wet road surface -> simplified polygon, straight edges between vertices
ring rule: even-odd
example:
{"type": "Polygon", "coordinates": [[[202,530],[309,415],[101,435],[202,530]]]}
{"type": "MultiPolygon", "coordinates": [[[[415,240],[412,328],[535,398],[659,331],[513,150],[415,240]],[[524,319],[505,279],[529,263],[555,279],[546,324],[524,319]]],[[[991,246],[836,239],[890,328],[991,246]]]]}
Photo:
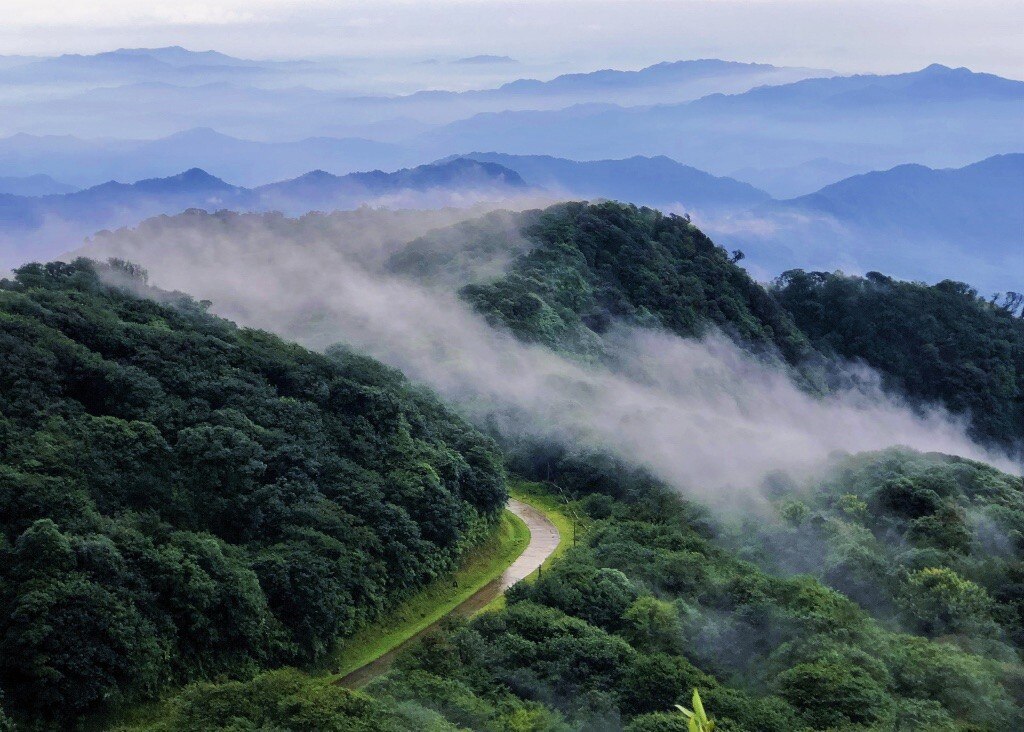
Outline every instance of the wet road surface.
{"type": "Polygon", "coordinates": [[[560,538],[557,528],[542,512],[530,505],[510,498],[507,509],[524,521],[530,532],[530,542],[525,550],[501,576],[487,584],[443,617],[376,659],[340,679],[337,683],[350,688],[359,688],[386,671],[404,650],[423,636],[435,630],[446,617],[470,617],[481,610],[515,584],[537,570],[541,565],[557,548],[560,538]]]}

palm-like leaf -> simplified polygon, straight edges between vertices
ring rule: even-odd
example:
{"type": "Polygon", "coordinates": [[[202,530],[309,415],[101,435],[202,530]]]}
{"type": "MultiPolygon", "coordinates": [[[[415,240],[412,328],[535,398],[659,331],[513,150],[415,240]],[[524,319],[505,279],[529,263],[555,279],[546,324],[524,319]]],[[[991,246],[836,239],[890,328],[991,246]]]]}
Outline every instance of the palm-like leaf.
{"type": "Polygon", "coordinates": [[[715,724],[709,717],[708,719],[698,692],[695,688],[692,699],[693,711],[681,705],[675,705],[675,708],[688,719],[688,728],[689,732],[713,732],[715,724]]]}

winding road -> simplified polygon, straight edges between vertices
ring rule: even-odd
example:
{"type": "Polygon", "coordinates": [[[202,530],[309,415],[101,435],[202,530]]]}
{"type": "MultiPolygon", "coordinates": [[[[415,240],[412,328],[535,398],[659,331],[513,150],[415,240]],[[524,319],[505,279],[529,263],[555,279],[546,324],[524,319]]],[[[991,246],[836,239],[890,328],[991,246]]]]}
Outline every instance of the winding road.
{"type": "Polygon", "coordinates": [[[555,525],[537,508],[516,499],[510,499],[506,509],[524,521],[530,532],[530,542],[526,549],[500,576],[483,587],[442,618],[409,638],[369,663],[341,678],[338,683],[349,688],[359,688],[386,671],[404,650],[426,634],[436,629],[444,619],[452,616],[468,618],[480,611],[515,584],[537,570],[559,545],[560,535],[555,525]]]}

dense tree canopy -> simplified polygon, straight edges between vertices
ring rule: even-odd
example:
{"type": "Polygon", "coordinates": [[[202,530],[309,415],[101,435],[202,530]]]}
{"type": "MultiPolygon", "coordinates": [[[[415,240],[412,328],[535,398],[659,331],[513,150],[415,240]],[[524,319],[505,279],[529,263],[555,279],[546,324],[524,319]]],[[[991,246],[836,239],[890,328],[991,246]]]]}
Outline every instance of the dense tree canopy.
{"type": "Polygon", "coordinates": [[[943,403],[952,411],[969,415],[978,436],[1008,444],[1024,442],[1024,319],[1015,314],[1021,302],[1012,295],[985,300],[966,284],[946,280],[933,286],[895,280],[875,272],[862,277],[796,270],[783,274],[773,292],[818,350],[849,359],[861,359],[880,371],[891,386],[920,399],[943,403]]]}
{"type": "Polygon", "coordinates": [[[493,322],[506,326],[519,337],[560,349],[587,353],[598,349],[596,339],[616,321],[642,325],[657,325],[683,336],[701,335],[715,325],[750,346],[776,348],[792,361],[805,352],[806,342],[785,311],[729,255],[683,217],[617,203],[588,204],[575,202],[554,206],[524,221],[523,235],[531,242],[532,250],[516,259],[507,274],[488,283],[468,285],[462,295],[493,322]]]}
{"type": "MultiPolygon", "coordinates": [[[[652,479],[626,467],[567,455],[553,464],[553,475],[573,501],[567,510],[581,517],[580,542],[534,583],[517,585],[509,594],[507,607],[436,633],[399,661],[397,668],[365,689],[389,726],[395,709],[422,721],[425,730],[443,721],[459,728],[482,730],[675,732],[688,729],[673,705],[686,704],[697,687],[718,728],[732,732],[790,730],[941,730],[970,732],[1018,729],[1024,722],[1020,684],[1024,671],[1016,654],[977,624],[936,631],[915,626],[902,627],[870,604],[858,602],[814,577],[767,571],[729,548],[726,527],[713,528],[698,511],[652,479]],[[617,483],[629,486],[615,495],[598,492],[617,483]]],[[[937,567],[920,574],[930,578],[904,596],[919,601],[930,619],[943,616],[931,603],[948,603],[950,608],[976,610],[967,579],[937,567]]],[[[235,719],[258,728],[267,704],[234,697],[238,684],[203,688],[180,697],[176,708],[191,707],[199,697],[222,698],[235,719]]],[[[855,466],[864,491],[879,490],[896,459],[908,470],[935,458],[909,453],[866,456],[855,466]]],[[[311,696],[323,683],[307,677],[297,693],[289,683],[280,694],[311,696]]],[[[179,716],[150,730],[189,730],[179,716]]],[[[744,528],[748,544],[741,552],[761,561],[749,528],[744,528]]],[[[306,730],[298,717],[278,720],[281,729],[306,730]]],[[[847,509],[864,517],[863,502],[843,501],[847,509]]],[[[339,725],[352,713],[345,709],[330,718],[339,725]]]]}
{"type": "MultiPolygon", "coordinates": [[[[462,685],[461,698],[543,703],[575,729],[676,730],[679,717],[668,713],[697,689],[722,730],[822,730],[831,729],[990,730],[1017,729],[1024,721],[1019,683],[1024,670],[1014,649],[1002,644],[994,622],[998,602],[986,600],[982,578],[975,583],[932,558],[917,558],[904,588],[893,591],[913,609],[903,624],[864,599],[829,588],[823,580],[741,560],[743,554],[761,560],[751,527],[742,527],[748,546],[730,550],[727,526],[712,527],[697,510],[642,473],[590,457],[564,457],[550,465],[552,475],[575,502],[571,509],[587,519],[582,541],[538,581],[512,589],[507,610],[489,614],[432,641],[406,660],[402,669],[368,690],[449,714],[448,697],[423,693],[431,684],[462,685]],[[965,621],[940,628],[917,625],[917,617],[941,622],[945,617],[965,621]],[[616,495],[599,492],[612,486],[616,495]]],[[[857,483],[865,499],[842,501],[855,514],[899,471],[911,474],[942,464],[963,471],[960,479],[988,487],[971,500],[993,508],[1019,499],[1019,481],[977,464],[904,452],[863,456],[837,472],[837,480],[857,483]]],[[[811,559],[822,551],[794,541],[793,551],[811,559]]],[[[873,562],[881,566],[897,555],[875,546],[873,562]]]]}
{"type": "MultiPolygon", "coordinates": [[[[554,483],[579,521],[579,543],[538,579],[511,590],[506,607],[431,635],[390,673],[357,694],[293,670],[266,670],[316,659],[333,642],[425,582],[448,571],[464,550],[486,531],[506,497],[497,447],[397,373],[339,347],[321,356],[206,315],[203,304],[146,288],[137,269],[120,262],[101,268],[83,262],[24,267],[0,294],[0,571],[0,731],[9,716],[62,722],[122,696],[142,696],[199,678],[170,702],[163,717],[132,730],[483,730],[676,732],[687,728],[673,705],[688,704],[696,687],[721,730],[1002,730],[1024,728],[1024,486],[1019,478],[972,461],[899,449],[842,457],[824,477],[767,476],[760,515],[711,515],[633,465],[581,447],[525,441],[510,445],[505,460],[522,477],[554,483]]],[[[915,398],[971,414],[978,434],[1010,445],[1022,437],[1022,325],[1011,300],[988,302],[957,282],[932,286],[793,271],[766,291],[685,219],[621,204],[570,203],[519,215],[495,215],[422,237],[388,258],[389,271],[455,287],[489,320],[523,339],[583,358],[603,358],[603,336],[617,321],[695,336],[717,327],[752,350],[782,354],[793,366],[822,365],[821,354],[866,361],[915,398]]]]}
{"type": "Polygon", "coordinates": [[[1001,654],[1014,655],[1024,648],[1024,488],[1022,480],[976,462],[935,454],[919,454],[896,448],[879,453],[868,453],[840,460],[826,478],[805,486],[774,480],[779,520],[750,522],[740,532],[744,555],[756,557],[774,571],[811,573],[882,617],[922,635],[934,637],[962,636],[982,640],[1001,654]]]}
{"type": "Polygon", "coordinates": [[[493,444],[394,371],[341,349],[320,356],[259,331],[243,330],[206,314],[202,303],[146,288],[137,269],[119,262],[103,267],[81,260],[68,264],[28,265],[0,287],[0,530],[0,681],[7,711],[68,719],[120,697],[151,694],[171,683],[271,664],[315,659],[342,637],[420,585],[450,570],[466,547],[483,535],[506,501],[503,469],[493,444]]]}

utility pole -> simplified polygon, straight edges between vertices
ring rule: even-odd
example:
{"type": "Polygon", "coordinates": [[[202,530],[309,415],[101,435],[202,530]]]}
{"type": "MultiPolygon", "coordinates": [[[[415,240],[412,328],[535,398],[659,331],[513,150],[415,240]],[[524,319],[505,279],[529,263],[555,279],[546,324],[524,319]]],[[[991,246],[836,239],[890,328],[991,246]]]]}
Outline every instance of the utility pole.
{"type": "Polygon", "coordinates": [[[545,482],[557,490],[572,520],[572,536],[573,546],[575,547],[577,543],[577,538],[576,534],[579,521],[579,517],[575,510],[570,507],[570,502],[568,497],[560,486],[549,479],[545,482]]]}

